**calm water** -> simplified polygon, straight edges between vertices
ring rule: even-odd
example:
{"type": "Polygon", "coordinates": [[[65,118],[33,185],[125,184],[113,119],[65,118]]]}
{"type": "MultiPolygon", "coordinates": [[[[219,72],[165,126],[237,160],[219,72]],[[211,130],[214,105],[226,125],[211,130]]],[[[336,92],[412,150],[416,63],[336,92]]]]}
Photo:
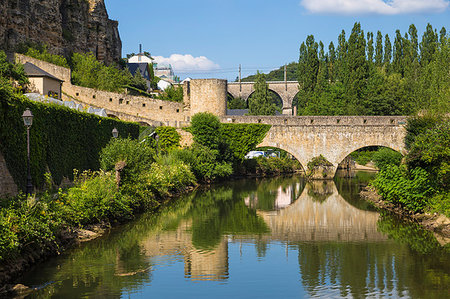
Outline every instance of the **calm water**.
{"type": "Polygon", "coordinates": [[[379,213],[369,207],[367,203],[359,199],[358,192],[372,175],[360,172],[350,178],[339,176],[334,181],[308,183],[300,176],[280,178],[242,180],[215,186],[208,190],[198,191],[179,200],[156,215],[143,215],[134,222],[114,230],[102,238],[83,245],[41,265],[17,282],[40,288],[32,297],[41,298],[55,297],[74,298],[87,297],[102,298],[302,298],[317,297],[330,298],[377,297],[450,298],[450,255],[431,234],[414,225],[401,222],[389,215],[379,213]]]}

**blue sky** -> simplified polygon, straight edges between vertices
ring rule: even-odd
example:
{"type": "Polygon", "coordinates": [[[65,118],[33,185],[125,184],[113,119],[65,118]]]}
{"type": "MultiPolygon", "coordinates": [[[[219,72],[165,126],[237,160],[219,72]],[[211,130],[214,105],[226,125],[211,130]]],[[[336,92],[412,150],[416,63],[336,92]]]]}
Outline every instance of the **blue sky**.
{"type": "Polygon", "coordinates": [[[159,1],[137,0],[130,1],[116,0],[105,0],[110,18],[119,20],[119,29],[123,45],[122,55],[138,51],[140,42],[145,51],[149,51],[159,62],[167,62],[172,64],[176,72],[182,79],[188,76],[196,78],[222,78],[234,80],[238,74],[238,65],[242,64],[243,76],[255,73],[257,69],[267,72],[289,62],[298,61],[298,48],[310,33],[318,40],[322,40],[327,48],[330,41],[335,43],[340,32],[344,29],[348,38],[354,23],[359,21],[364,32],[380,30],[384,34],[389,34],[393,42],[395,29],[399,29],[404,35],[411,23],[416,24],[420,37],[429,22],[439,31],[443,25],[450,32],[450,0],[258,0],[184,0],[159,1]]]}

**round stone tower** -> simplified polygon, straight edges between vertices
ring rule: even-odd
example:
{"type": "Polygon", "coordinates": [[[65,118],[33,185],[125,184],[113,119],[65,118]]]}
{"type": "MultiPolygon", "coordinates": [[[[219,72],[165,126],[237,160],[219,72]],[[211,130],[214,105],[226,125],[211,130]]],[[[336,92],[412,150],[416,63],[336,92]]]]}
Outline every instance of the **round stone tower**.
{"type": "Polygon", "coordinates": [[[184,86],[184,96],[185,108],[187,105],[190,109],[190,115],[192,116],[197,113],[202,112],[210,112],[220,117],[226,115],[227,87],[227,80],[219,79],[194,79],[184,86]]]}

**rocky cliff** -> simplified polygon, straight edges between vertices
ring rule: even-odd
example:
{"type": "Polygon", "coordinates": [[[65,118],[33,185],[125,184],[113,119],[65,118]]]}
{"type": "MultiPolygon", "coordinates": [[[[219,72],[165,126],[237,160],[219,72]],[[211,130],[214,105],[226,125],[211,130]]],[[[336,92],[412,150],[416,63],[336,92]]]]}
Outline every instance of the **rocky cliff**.
{"type": "Polygon", "coordinates": [[[109,19],[104,0],[0,0],[0,47],[13,52],[18,45],[28,42],[47,44],[50,53],[64,55],[69,55],[73,52],[93,52],[98,59],[108,64],[121,58],[121,42],[118,30],[118,22],[109,19]]]}

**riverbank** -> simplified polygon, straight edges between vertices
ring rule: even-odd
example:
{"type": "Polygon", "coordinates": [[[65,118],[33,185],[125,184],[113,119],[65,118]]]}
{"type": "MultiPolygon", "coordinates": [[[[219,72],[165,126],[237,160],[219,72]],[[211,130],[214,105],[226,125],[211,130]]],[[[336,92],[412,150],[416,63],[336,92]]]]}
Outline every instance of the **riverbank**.
{"type": "Polygon", "coordinates": [[[450,219],[444,215],[436,213],[432,214],[426,213],[416,213],[406,210],[400,206],[383,200],[382,196],[377,193],[376,189],[372,186],[366,186],[360,193],[361,197],[371,203],[376,207],[396,214],[407,220],[415,222],[419,224],[426,229],[432,232],[438,241],[443,246],[450,243],[450,219]]]}

